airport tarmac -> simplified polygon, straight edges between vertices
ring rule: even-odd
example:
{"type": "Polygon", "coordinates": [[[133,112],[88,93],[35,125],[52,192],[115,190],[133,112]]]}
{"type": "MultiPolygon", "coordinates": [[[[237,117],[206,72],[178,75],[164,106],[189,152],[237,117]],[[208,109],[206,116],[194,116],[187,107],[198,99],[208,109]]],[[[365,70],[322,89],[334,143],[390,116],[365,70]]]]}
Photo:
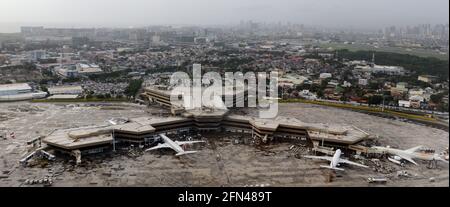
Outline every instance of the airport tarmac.
{"type": "MultiPolygon", "coordinates": [[[[0,140],[0,186],[41,186],[24,184],[26,180],[41,179],[47,176],[52,178],[54,186],[262,186],[436,186],[449,186],[449,177],[448,164],[438,163],[438,169],[428,169],[426,162],[419,162],[420,166],[408,164],[403,168],[383,159],[381,163],[389,172],[375,172],[372,168],[364,169],[345,165],[345,171],[336,173],[330,183],[330,172],[318,166],[329,163],[320,161],[301,158],[298,154],[306,153],[306,148],[299,146],[292,148],[292,143],[277,143],[259,148],[241,142],[236,144],[234,140],[246,140],[243,134],[201,134],[209,141],[198,148],[199,152],[182,157],[175,157],[171,151],[157,152],[145,152],[141,149],[119,149],[116,154],[103,154],[95,156],[83,157],[83,162],[78,166],[70,159],[58,158],[54,161],[30,162],[31,167],[24,167],[17,163],[26,153],[26,142],[32,138],[50,133],[53,129],[104,124],[109,118],[124,117],[140,117],[144,115],[155,116],[162,111],[158,108],[148,108],[132,104],[115,104],[108,106],[93,104],[88,107],[83,104],[56,104],[20,102],[20,103],[0,103],[0,131],[15,132],[15,139],[0,140]],[[386,176],[390,180],[385,184],[369,184],[366,179],[373,176],[386,176]],[[395,172],[405,169],[411,177],[398,177],[395,172]],[[430,178],[434,178],[434,182],[430,182],[430,178]]],[[[380,144],[403,148],[407,148],[422,145],[441,151],[449,145],[448,132],[442,130],[396,120],[383,118],[346,110],[296,103],[280,104],[280,115],[291,116],[306,122],[348,124],[352,124],[372,134],[378,135],[380,144]]],[[[375,165],[369,161],[366,161],[369,166],[375,165]]],[[[255,112],[249,109],[250,114],[255,112]]]]}
{"type": "Polygon", "coordinates": [[[357,112],[335,108],[322,106],[298,103],[288,103],[286,104],[280,104],[279,111],[279,115],[299,117],[298,118],[304,121],[313,123],[317,122],[322,123],[329,123],[353,125],[367,132],[372,135],[378,136],[380,144],[402,149],[407,149],[418,145],[422,145],[433,148],[439,153],[449,146],[449,133],[443,130],[425,126],[422,124],[411,123],[399,120],[379,117],[357,112]]]}

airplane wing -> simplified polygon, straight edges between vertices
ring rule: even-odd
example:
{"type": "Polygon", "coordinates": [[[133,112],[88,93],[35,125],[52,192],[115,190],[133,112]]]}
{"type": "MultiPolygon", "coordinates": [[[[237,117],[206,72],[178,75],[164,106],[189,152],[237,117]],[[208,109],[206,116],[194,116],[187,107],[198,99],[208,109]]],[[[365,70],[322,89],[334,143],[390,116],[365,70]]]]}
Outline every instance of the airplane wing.
{"type": "Polygon", "coordinates": [[[302,157],[313,159],[318,159],[327,160],[331,162],[332,161],[332,157],[326,156],[309,156],[307,155],[302,157]]]}
{"type": "Polygon", "coordinates": [[[170,146],[164,143],[165,144],[159,144],[156,146],[146,149],[145,151],[150,151],[163,148],[172,148],[170,146]]]}
{"type": "Polygon", "coordinates": [[[447,164],[449,164],[449,161],[448,161],[441,157],[437,157],[433,159],[439,160],[447,164]]]}
{"type": "Polygon", "coordinates": [[[203,143],[206,141],[175,141],[176,144],[181,145],[190,144],[199,143],[203,143]]]}
{"type": "Polygon", "coordinates": [[[339,163],[344,163],[357,166],[361,167],[368,168],[368,166],[364,165],[354,162],[350,161],[346,159],[340,158],[339,161],[339,163]]]}
{"type": "Polygon", "coordinates": [[[417,146],[406,150],[404,150],[405,152],[412,153],[417,151],[424,146],[417,146]]]}
{"type": "Polygon", "coordinates": [[[403,159],[404,159],[416,165],[418,165],[412,158],[408,156],[403,154],[397,153],[396,155],[402,158],[403,159]]]}

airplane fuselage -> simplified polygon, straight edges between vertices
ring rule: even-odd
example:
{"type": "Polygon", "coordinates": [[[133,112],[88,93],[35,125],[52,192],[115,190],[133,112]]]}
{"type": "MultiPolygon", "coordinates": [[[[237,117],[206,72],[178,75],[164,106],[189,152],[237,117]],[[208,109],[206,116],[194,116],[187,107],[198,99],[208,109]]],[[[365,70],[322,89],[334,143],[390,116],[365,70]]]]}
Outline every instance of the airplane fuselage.
{"type": "Polygon", "coordinates": [[[428,161],[436,159],[437,156],[438,158],[437,154],[428,153],[418,152],[406,152],[403,150],[391,148],[383,147],[376,147],[376,149],[382,152],[390,154],[403,156],[407,156],[413,159],[417,159],[424,160],[428,161]]]}
{"type": "Polygon", "coordinates": [[[363,167],[367,168],[367,166],[354,162],[351,161],[344,158],[341,158],[342,152],[340,149],[337,149],[332,157],[328,156],[304,156],[307,158],[316,159],[320,159],[329,161],[331,163],[328,165],[320,165],[320,167],[325,168],[336,170],[339,170],[343,171],[344,169],[337,167],[341,164],[339,163],[342,163],[359,166],[359,167],[363,167]]]}
{"type": "Polygon", "coordinates": [[[196,143],[203,142],[205,141],[174,141],[169,138],[165,135],[164,134],[160,134],[160,136],[162,140],[164,143],[160,143],[156,146],[147,149],[144,151],[150,151],[158,149],[167,148],[171,149],[177,152],[176,155],[177,156],[185,155],[195,153],[198,151],[185,151],[182,146],[186,145],[187,144],[191,144],[196,143]]]}
{"type": "Polygon", "coordinates": [[[184,151],[181,147],[181,146],[177,144],[166,136],[161,136],[163,140],[165,143],[166,144],[168,145],[173,149],[178,152],[184,152],[184,151]]]}
{"type": "Polygon", "coordinates": [[[338,166],[341,154],[341,150],[339,149],[338,148],[333,156],[332,161],[330,163],[330,167],[332,168],[336,168],[338,166]]]}

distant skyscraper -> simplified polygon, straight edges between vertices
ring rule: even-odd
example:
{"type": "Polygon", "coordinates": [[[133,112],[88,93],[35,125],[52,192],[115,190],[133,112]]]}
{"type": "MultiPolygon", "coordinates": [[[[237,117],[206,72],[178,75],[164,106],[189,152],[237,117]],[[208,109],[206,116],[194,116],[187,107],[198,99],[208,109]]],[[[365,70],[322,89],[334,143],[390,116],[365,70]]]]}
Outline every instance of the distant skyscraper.
{"type": "Polygon", "coordinates": [[[41,34],[44,30],[44,27],[40,26],[41,27],[21,27],[21,34],[28,36],[29,35],[37,35],[41,34]]]}

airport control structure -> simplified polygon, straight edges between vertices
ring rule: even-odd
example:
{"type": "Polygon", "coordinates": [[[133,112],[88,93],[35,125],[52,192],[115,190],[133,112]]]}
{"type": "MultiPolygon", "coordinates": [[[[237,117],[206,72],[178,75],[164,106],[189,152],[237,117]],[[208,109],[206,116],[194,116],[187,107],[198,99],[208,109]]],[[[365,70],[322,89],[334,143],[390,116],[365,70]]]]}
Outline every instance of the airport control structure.
{"type": "Polygon", "coordinates": [[[81,162],[81,155],[97,153],[113,148],[119,143],[129,143],[142,145],[155,143],[160,134],[179,134],[187,132],[222,132],[243,133],[251,136],[255,144],[265,144],[277,141],[286,141],[299,142],[311,147],[318,143],[344,148],[348,148],[367,139],[369,134],[354,126],[347,126],[330,124],[306,123],[296,118],[279,116],[273,119],[264,119],[230,113],[231,109],[220,107],[206,107],[191,109],[183,108],[182,104],[170,102],[170,91],[167,87],[157,86],[145,87],[141,97],[151,104],[158,104],[169,109],[171,113],[167,116],[157,116],[153,115],[134,118],[122,118],[100,126],[90,126],[77,128],[57,129],[47,136],[42,138],[42,142],[52,149],[72,155],[76,158],[77,163],[81,162]]]}

